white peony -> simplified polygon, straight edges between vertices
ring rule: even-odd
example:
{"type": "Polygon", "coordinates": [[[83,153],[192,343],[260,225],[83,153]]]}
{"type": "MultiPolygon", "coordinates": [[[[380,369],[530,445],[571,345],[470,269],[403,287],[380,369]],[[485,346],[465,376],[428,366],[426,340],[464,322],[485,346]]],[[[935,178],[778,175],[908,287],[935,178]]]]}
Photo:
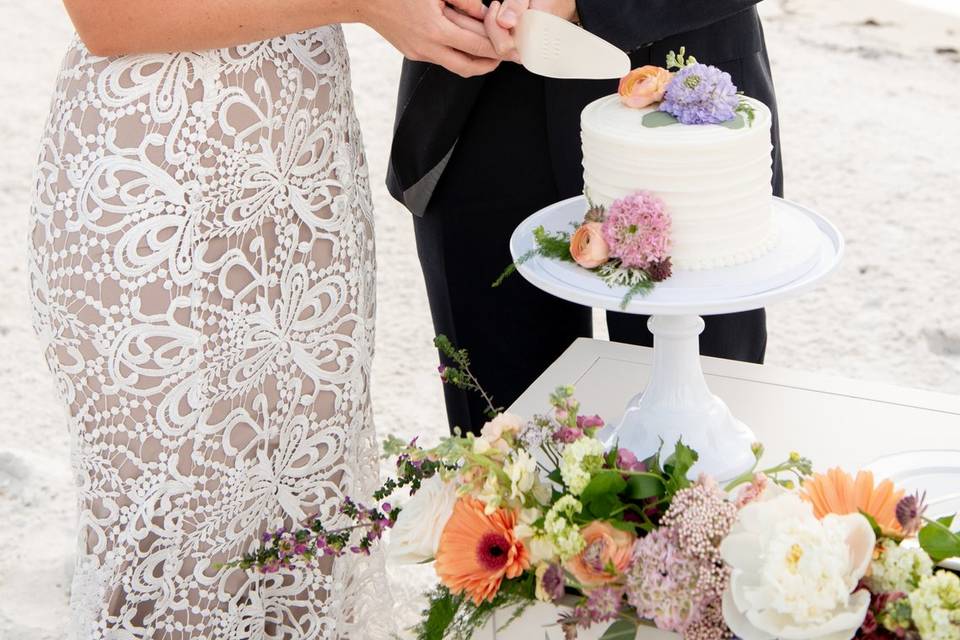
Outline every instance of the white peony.
{"type": "Polygon", "coordinates": [[[415,564],[429,561],[435,557],[442,532],[451,515],[457,499],[456,486],[451,482],[445,482],[436,475],[422,482],[421,487],[402,509],[395,524],[391,530],[388,548],[388,555],[391,561],[400,564],[415,564]]]}
{"type": "Polygon", "coordinates": [[[731,578],[723,597],[723,616],[730,629],[742,640],[848,640],[853,637],[865,618],[871,597],[866,590],[855,591],[870,562],[876,539],[867,519],[858,514],[841,516],[829,515],[822,520],[816,519],[811,506],[794,493],[771,492],[770,496],[745,506],[740,512],[736,523],[719,549],[723,558],[732,568],[731,578]]]}

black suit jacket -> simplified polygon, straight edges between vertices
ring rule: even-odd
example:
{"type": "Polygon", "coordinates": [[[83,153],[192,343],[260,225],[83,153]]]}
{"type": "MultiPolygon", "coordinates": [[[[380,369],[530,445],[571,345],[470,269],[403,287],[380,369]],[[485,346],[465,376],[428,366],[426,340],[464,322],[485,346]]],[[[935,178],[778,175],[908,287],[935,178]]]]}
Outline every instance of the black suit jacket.
{"type": "MultiPolygon", "coordinates": [[[[740,91],[765,103],[773,110],[774,192],[783,193],[774,89],[760,20],[755,6],[759,0],[578,0],[578,10],[583,27],[630,53],[633,68],[647,64],[664,65],[667,52],[684,47],[701,62],[717,66],[731,73],[740,91]]],[[[484,90],[485,77],[461,78],[436,65],[404,60],[387,182],[390,194],[417,215],[423,215],[479,94],[484,90]]],[[[570,196],[582,189],[579,113],[589,102],[616,91],[617,81],[547,80],[545,114],[551,135],[551,157],[558,184],[570,185],[570,196]]]]}

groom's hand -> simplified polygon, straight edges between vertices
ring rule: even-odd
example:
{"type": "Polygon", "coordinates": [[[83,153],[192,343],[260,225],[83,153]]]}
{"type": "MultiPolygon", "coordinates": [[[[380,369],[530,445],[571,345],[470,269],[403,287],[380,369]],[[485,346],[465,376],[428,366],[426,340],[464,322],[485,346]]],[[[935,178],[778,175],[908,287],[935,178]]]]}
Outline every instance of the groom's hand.
{"type": "Polygon", "coordinates": [[[556,15],[572,22],[576,22],[578,18],[575,0],[505,0],[501,2],[494,0],[491,4],[484,20],[485,30],[497,53],[503,59],[519,62],[519,54],[517,50],[514,34],[514,30],[518,23],[521,15],[528,9],[535,9],[556,15]]]}
{"type": "Polygon", "coordinates": [[[500,59],[486,34],[482,20],[488,12],[480,0],[374,0],[367,5],[365,22],[375,29],[408,59],[435,63],[463,77],[469,77],[488,73],[498,66],[500,59]],[[457,21],[451,20],[450,13],[457,13],[457,21]],[[448,5],[457,8],[452,11],[448,5]]]}

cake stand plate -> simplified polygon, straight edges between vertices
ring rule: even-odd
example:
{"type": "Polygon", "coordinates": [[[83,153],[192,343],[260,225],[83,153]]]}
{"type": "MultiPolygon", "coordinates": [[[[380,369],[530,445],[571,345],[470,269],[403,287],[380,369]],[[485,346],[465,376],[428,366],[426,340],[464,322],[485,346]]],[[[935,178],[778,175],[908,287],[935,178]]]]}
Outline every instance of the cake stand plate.
{"type": "MultiPolygon", "coordinates": [[[[699,335],[705,326],[701,316],[752,310],[809,290],[838,267],[845,245],[839,230],[817,213],[775,197],[772,204],[778,239],[768,254],[746,264],[707,270],[675,270],[674,275],[645,296],[637,296],[624,308],[620,308],[627,289],[607,287],[599,278],[571,264],[535,256],[518,267],[522,276],[539,288],[561,298],[584,305],[635,314],[651,315],[648,325],[654,336],[654,363],[649,385],[628,404],[620,424],[601,434],[610,446],[624,447],[644,458],[662,448],[667,456],[680,438],[700,453],[700,459],[690,472],[692,477],[705,472],[722,481],[733,478],[752,466],[754,435],[707,386],[699,359],[699,335]]],[[[530,216],[516,228],[511,239],[511,251],[515,260],[535,247],[533,230],[540,225],[551,231],[569,231],[572,224],[581,222],[588,205],[582,196],[556,203],[530,216]]]]}

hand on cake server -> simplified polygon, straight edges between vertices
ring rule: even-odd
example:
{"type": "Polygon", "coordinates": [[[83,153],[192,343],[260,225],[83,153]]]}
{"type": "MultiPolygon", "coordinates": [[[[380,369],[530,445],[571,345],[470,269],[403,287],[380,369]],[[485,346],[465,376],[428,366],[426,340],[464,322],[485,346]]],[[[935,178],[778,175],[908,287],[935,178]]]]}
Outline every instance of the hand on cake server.
{"type": "MultiPolygon", "coordinates": [[[[521,14],[529,9],[535,9],[556,15],[572,22],[578,22],[576,0],[503,0],[505,1],[493,0],[483,19],[484,33],[489,39],[501,59],[519,62],[520,58],[515,42],[514,31],[519,22],[521,14]]],[[[449,7],[446,12],[449,19],[461,27],[476,30],[476,22],[471,22],[461,13],[449,7]]]]}

